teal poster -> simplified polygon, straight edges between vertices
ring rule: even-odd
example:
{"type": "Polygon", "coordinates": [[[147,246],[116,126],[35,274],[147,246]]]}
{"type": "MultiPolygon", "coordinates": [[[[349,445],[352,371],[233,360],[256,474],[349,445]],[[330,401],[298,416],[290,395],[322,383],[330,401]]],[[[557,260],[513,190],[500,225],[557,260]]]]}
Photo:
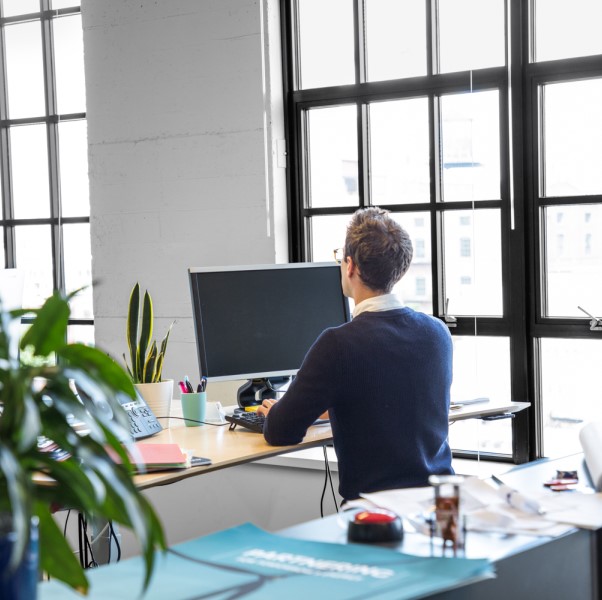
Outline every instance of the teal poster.
{"type": "MultiPolygon", "coordinates": [[[[325,598],[332,600],[379,600],[419,598],[494,575],[489,561],[457,558],[424,558],[400,553],[390,549],[354,544],[339,544],[299,540],[268,533],[250,524],[246,524],[172,547],[167,554],[159,557],[149,590],[141,597],[143,566],[139,557],[87,572],[91,582],[89,598],[114,600],[140,597],[146,600],[238,599],[253,600],[325,598]]],[[[39,586],[39,600],[50,600],[80,597],[56,581],[39,586]]]]}

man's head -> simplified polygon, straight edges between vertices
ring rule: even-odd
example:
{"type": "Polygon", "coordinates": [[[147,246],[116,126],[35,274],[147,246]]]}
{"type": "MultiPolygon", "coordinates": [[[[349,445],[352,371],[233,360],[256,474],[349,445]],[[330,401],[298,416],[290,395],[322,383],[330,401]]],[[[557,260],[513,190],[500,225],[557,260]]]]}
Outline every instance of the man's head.
{"type": "Polygon", "coordinates": [[[375,207],[369,207],[355,212],[347,228],[344,251],[344,256],[352,259],[359,272],[359,276],[363,284],[371,290],[381,293],[389,293],[393,287],[401,278],[410,266],[413,254],[413,248],[409,235],[385,210],[375,207]]]}

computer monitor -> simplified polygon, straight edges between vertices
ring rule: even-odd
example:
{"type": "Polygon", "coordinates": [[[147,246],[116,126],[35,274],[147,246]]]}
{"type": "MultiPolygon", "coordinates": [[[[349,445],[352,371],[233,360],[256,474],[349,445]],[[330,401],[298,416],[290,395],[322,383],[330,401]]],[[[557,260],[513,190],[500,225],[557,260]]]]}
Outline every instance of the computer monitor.
{"type": "MultiPolygon", "coordinates": [[[[12,268],[10,269],[0,269],[0,305],[3,311],[8,311],[22,308],[22,299],[24,283],[24,276],[22,272],[16,269],[12,268]]],[[[17,359],[19,354],[18,350],[20,334],[20,319],[14,319],[10,321],[8,334],[9,334],[11,342],[9,349],[10,358],[17,359]]]]}
{"type": "Polygon", "coordinates": [[[242,407],[258,404],[263,397],[272,397],[274,392],[297,373],[309,348],[324,329],[343,324],[349,320],[349,304],[341,289],[340,267],[333,263],[293,263],[289,264],[202,268],[190,268],[189,273],[197,350],[201,376],[206,376],[209,381],[248,380],[238,391],[238,403],[242,407]]]}

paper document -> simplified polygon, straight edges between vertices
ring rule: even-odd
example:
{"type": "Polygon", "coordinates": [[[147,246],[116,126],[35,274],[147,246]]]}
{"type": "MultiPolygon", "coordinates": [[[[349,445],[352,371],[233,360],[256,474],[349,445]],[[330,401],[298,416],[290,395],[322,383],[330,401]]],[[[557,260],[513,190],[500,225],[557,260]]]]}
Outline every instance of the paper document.
{"type": "MultiPolygon", "coordinates": [[[[570,525],[558,524],[555,520],[539,515],[528,514],[509,505],[496,487],[477,477],[467,477],[461,487],[461,498],[462,510],[467,518],[467,530],[554,537],[564,534],[572,528],[570,525]]],[[[425,525],[425,519],[434,507],[434,489],[430,487],[391,490],[361,495],[376,506],[391,510],[405,517],[415,530],[427,534],[429,529],[425,525]]]]}
{"type": "Polygon", "coordinates": [[[588,423],[580,429],[579,437],[583,450],[586,464],[590,474],[594,488],[598,491],[602,491],[602,422],[598,421],[588,423]]]}

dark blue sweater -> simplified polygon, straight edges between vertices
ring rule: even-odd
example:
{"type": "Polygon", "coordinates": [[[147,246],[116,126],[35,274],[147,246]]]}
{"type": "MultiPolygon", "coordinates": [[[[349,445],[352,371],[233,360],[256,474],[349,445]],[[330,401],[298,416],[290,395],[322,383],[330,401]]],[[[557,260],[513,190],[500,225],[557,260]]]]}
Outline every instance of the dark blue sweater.
{"type": "Polygon", "coordinates": [[[448,437],[449,394],[452,376],[452,348],[451,337],[445,325],[435,318],[407,308],[379,312],[363,312],[347,324],[325,330],[309,350],[297,375],[286,394],[272,408],[264,426],[264,438],[272,445],[296,444],[302,440],[308,427],[324,411],[329,410],[339,470],[339,492],[344,499],[357,498],[361,492],[427,485],[429,474],[453,474],[448,437]]]}

